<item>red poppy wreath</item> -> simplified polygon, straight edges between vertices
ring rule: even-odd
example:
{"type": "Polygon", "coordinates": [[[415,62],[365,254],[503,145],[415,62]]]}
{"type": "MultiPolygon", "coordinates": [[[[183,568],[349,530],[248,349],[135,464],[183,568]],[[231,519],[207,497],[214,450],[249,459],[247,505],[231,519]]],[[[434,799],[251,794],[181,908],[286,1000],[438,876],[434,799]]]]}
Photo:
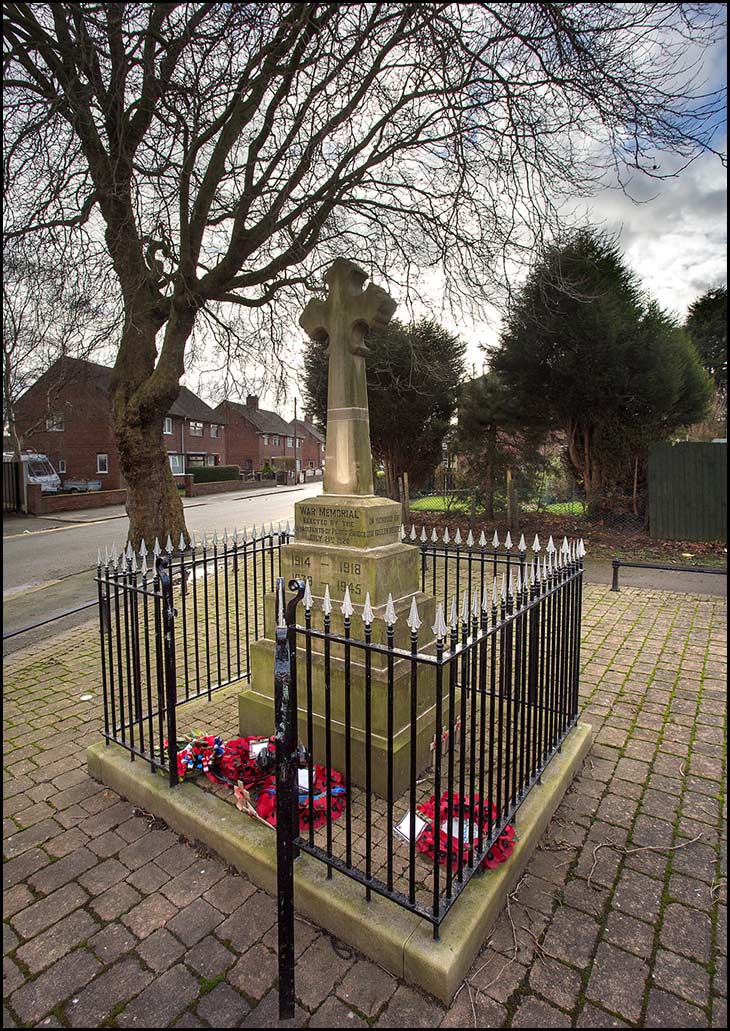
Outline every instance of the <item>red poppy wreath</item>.
{"type": "MultiPolygon", "coordinates": [[[[435,796],[417,806],[417,810],[429,822],[417,842],[417,849],[433,861],[435,853],[435,826],[438,819],[439,847],[439,862],[444,866],[449,855],[452,868],[457,867],[460,859],[464,863],[468,861],[470,848],[477,849],[480,825],[483,837],[487,835],[490,825],[496,817],[496,808],[493,803],[481,801],[478,795],[472,801],[468,795],[462,799],[457,793],[450,795],[447,791],[442,794],[436,813],[435,796]],[[463,839],[459,842],[459,824],[463,815],[463,839]]],[[[514,828],[509,824],[494,843],[482,862],[482,869],[492,869],[511,856],[514,848],[515,836],[514,828]]]]}

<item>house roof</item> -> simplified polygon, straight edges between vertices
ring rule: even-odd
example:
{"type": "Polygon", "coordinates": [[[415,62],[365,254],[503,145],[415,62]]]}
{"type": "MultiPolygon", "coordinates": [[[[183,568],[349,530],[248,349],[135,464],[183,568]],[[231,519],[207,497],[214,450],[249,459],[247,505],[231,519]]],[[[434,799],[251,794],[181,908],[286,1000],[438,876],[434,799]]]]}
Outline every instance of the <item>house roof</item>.
{"type": "Polygon", "coordinates": [[[200,422],[224,423],[224,421],[213,409],[200,398],[186,387],[182,386],[177,398],[169,410],[169,415],[181,417],[200,422]]]}
{"type": "MultiPolygon", "coordinates": [[[[110,376],[112,371],[111,367],[85,360],[65,356],[57,360],[41,378],[59,379],[62,383],[70,385],[75,382],[93,382],[104,394],[108,394],[110,376]]],[[[178,396],[170,408],[168,414],[174,416],[202,422],[224,423],[224,419],[216,414],[212,408],[185,386],[181,386],[178,396]]]]}
{"type": "Polygon", "coordinates": [[[237,413],[251,422],[257,432],[283,435],[284,436],[290,435],[291,426],[275,412],[259,408],[256,408],[232,401],[225,401],[216,409],[216,413],[226,404],[237,413]]]}
{"type": "MultiPolygon", "coordinates": [[[[301,419],[296,419],[296,425],[299,431],[303,426],[309,434],[322,443],[325,443],[325,436],[309,421],[301,419]]],[[[293,435],[295,424],[295,420],[292,420],[288,425],[290,431],[293,435]]]]}

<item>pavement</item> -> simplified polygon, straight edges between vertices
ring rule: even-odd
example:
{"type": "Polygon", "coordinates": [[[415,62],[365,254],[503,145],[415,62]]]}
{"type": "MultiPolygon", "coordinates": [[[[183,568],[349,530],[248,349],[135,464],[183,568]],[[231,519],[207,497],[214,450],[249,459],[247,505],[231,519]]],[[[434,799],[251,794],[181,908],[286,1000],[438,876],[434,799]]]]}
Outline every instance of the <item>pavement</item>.
{"type": "MultiPolygon", "coordinates": [[[[726,1027],[726,797],[725,793],[726,599],[624,586],[618,594],[591,583],[584,592],[580,697],[583,717],[596,731],[596,743],[450,1007],[412,988],[309,923],[296,921],[296,1027],[726,1027]]],[[[102,721],[96,627],[88,623],[5,659],[4,806],[4,1025],[32,1027],[277,1027],[276,901],[218,860],[88,777],[84,749],[99,738],[102,721]]]]}

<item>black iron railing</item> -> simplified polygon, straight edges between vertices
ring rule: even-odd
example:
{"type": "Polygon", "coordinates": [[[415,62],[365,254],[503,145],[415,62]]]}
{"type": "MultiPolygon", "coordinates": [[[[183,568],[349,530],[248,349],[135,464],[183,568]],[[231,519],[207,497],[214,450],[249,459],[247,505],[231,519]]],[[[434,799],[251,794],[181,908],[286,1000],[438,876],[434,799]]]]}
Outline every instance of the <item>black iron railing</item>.
{"type": "Polygon", "coordinates": [[[127,749],[132,754],[168,772],[171,785],[178,782],[175,754],[177,707],[198,699],[211,698],[214,691],[250,677],[250,644],[268,632],[263,599],[280,573],[280,549],[289,539],[289,529],[271,529],[267,532],[216,536],[181,543],[175,552],[169,539],[165,552],[156,545],[151,555],[143,545],[140,554],[128,547],[122,555],[98,556],[97,577],[105,737],[127,749]]]}
{"type": "MultiPolygon", "coordinates": [[[[299,788],[300,805],[309,810],[306,831],[295,844],[363,885],[367,898],[376,891],[432,922],[434,933],[475,871],[498,856],[521,804],[577,719],[583,544],[564,541],[558,552],[550,540],[543,558],[536,539],[530,553],[524,543],[475,541],[445,534],[436,541],[414,531],[402,535],[420,549],[422,593],[398,616],[392,602],[373,610],[368,596],[356,615],[351,601],[315,603],[305,582],[299,582],[299,606],[288,605],[294,739],[308,744],[308,789],[299,788]],[[333,767],[343,773],[334,807],[333,767]],[[315,801],[315,766],[325,773],[315,801]],[[431,849],[423,847],[420,831],[431,833],[431,849]],[[447,863],[453,840],[462,844],[447,863]]],[[[281,550],[290,539],[289,529],[193,541],[174,553],[169,539],[165,552],[112,554],[99,561],[97,573],[105,737],[167,774],[171,785],[177,784],[177,715],[179,707],[250,676],[250,645],[261,636],[275,637],[271,606],[266,614],[263,595],[273,592],[281,572],[281,550]]]]}
{"type": "Polygon", "coordinates": [[[363,885],[368,899],[373,890],[433,923],[435,938],[440,924],[476,870],[494,860],[522,803],[577,720],[582,582],[582,546],[567,545],[543,566],[534,559],[528,566],[524,552],[506,568],[510,555],[457,554],[446,547],[422,550],[427,563],[439,559],[454,564],[450,583],[456,584],[460,562],[465,561],[459,599],[453,598],[447,622],[443,603],[437,606],[434,626],[423,625],[414,599],[408,619],[409,647],[395,647],[395,609],[386,607],[383,641],[373,640],[377,622],[367,600],[362,614],[354,617],[348,593],[342,605],[342,632],[333,632],[333,609],[328,596],[317,611],[303,581],[298,584],[304,599],[303,621],[290,625],[292,664],[291,677],[300,715],[298,734],[308,745],[308,785],[314,785],[316,765],[330,771],[335,750],[344,758],[344,813],[334,812],[332,776],[324,776],[324,823],[317,828],[314,787],[304,794],[308,831],[296,839],[296,846],[363,885]],[[386,697],[385,745],[376,750],[373,707],[377,691],[375,665],[386,697]],[[408,777],[394,788],[395,736],[408,739],[408,777]],[[384,789],[375,792],[375,762],[385,762],[384,789]],[[430,806],[430,846],[419,847],[420,835],[428,830],[430,806]],[[424,763],[422,743],[432,736],[431,755],[424,763]],[[395,710],[407,711],[405,728],[395,710]]]}

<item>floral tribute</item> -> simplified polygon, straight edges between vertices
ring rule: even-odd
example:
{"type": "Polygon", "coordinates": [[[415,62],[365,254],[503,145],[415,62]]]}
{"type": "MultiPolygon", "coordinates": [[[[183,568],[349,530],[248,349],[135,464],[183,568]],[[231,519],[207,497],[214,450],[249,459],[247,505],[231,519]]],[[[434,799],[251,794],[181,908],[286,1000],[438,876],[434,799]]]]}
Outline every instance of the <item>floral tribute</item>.
{"type": "MultiPolygon", "coordinates": [[[[312,824],[315,830],[326,823],[327,805],[327,788],[326,767],[315,764],[313,770],[312,812],[313,818],[312,824]]],[[[257,814],[273,826],[276,826],[276,798],[275,777],[268,778],[255,803],[257,814]]],[[[331,813],[333,821],[342,814],[345,804],[345,791],[342,774],[334,770],[330,770],[331,813]]],[[[310,826],[310,807],[309,792],[300,788],[298,802],[300,822],[300,833],[304,834],[310,826]]]]}
{"type": "MultiPolygon", "coordinates": [[[[448,791],[442,794],[437,810],[435,796],[417,806],[417,810],[428,822],[417,842],[417,849],[433,861],[436,848],[436,825],[439,833],[439,860],[442,865],[446,864],[449,856],[453,868],[457,867],[460,859],[465,864],[468,860],[470,847],[475,851],[478,845],[479,827],[485,837],[496,816],[496,808],[492,802],[482,802],[478,796],[461,798],[457,793],[450,795],[448,791]],[[459,842],[459,821],[463,813],[464,838],[459,842]],[[469,834],[470,821],[473,829],[471,840],[469,834]],[[448,827],[450,809],[451,828],[448,827]]],[[[487,853],[482,863],[482,869],[493,869],[512,855],[515,843],[514,827],[508,825],[487,853]]]]}
{"type": "MultiPolygon", "coordinates": [[[[177,739],[177,762],[178,776],[182,779],[197,772],[202,772],[208,775],[214,766],[220,759],[225,752],[221,736],[206,736],[194,731],[190,734],[177,739]]],[[[165,753],[169,745],[166,739],[164,745],[165,753]]]]}
{"type": "MultiPolygon", "coordinates": [[[[265,742],[267,750],[273,754],[275,750],[275,737],[247,736],[232,739],[224,743],[220,736],[207,736],[194,732],[177,740],[177,755],[178,775],[183,779],[202,772],[211,782],[226,784],[233,789],[238,809],[273,826],[276,826],[276,775],[261,770],[257,762],[258,749],[254,749],[254,745],[265,742]]],[[[308,830],[310,823],[310,808],[313,816],[312,824],[316,830],[326,822],[328,801],[328,780],[326,767],[316,764],[313,768],[313,778],[311,806],[308,790],[300,784],[298,801],[301,834],[308,830]]],[[[338,819],[344,810],[346,793],[342,774],[335,770],[329,770],[329,777],[332,820],[338,819]]],[[[167,740],[163,747],[167,751],[167,740]]]]}

